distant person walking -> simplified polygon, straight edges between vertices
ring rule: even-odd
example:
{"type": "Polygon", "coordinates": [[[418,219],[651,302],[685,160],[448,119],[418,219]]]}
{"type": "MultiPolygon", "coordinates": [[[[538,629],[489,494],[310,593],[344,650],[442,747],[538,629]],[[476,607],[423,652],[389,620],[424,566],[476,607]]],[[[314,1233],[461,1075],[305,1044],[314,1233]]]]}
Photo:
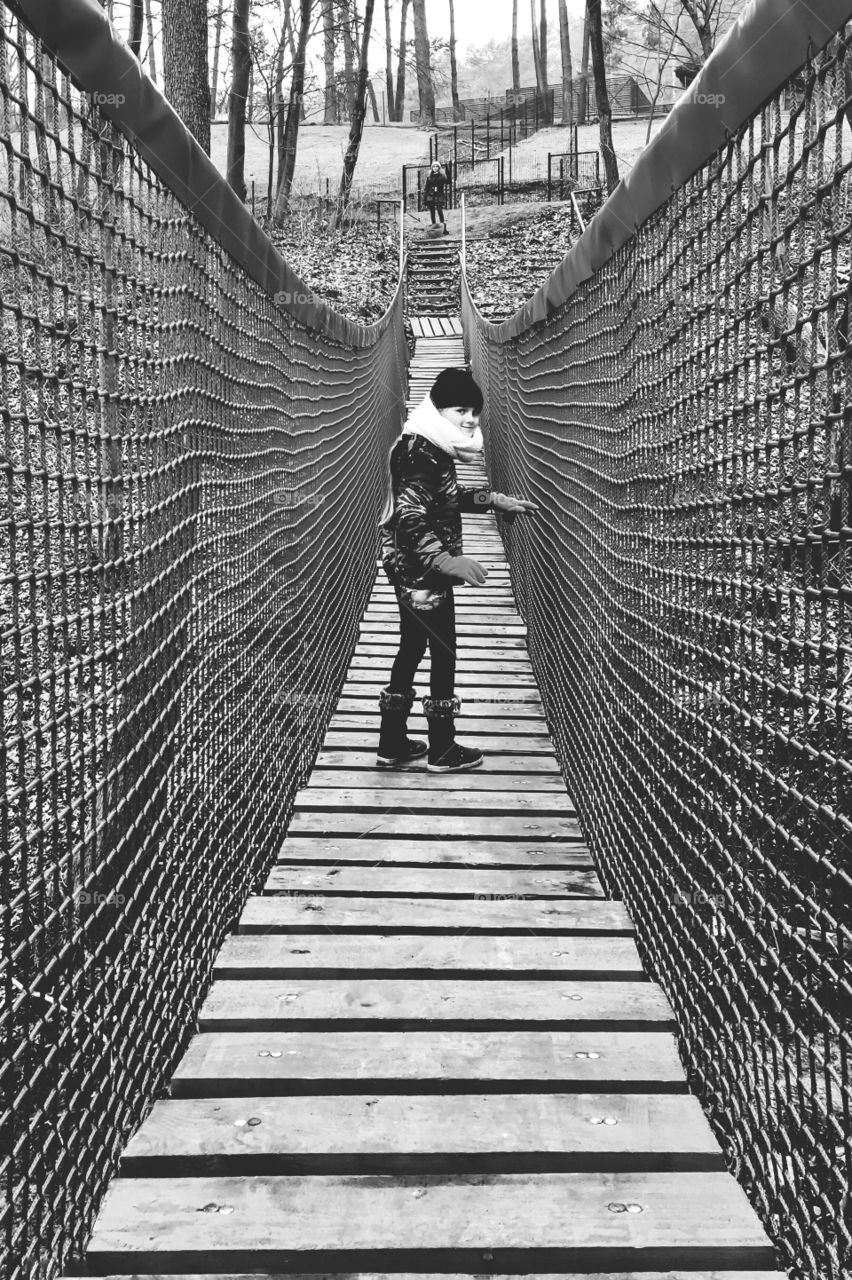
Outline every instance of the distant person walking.
{"type": "Polygon", "coordinates": [[[448,235],[448,230],[444,216],[445,192],[448,180],[446,175],[439,162],[434,161],[424,187],[424,201],[430,212],[432,226],[437,225],[438,218],[444,227],[444,234],[448,235]]]}

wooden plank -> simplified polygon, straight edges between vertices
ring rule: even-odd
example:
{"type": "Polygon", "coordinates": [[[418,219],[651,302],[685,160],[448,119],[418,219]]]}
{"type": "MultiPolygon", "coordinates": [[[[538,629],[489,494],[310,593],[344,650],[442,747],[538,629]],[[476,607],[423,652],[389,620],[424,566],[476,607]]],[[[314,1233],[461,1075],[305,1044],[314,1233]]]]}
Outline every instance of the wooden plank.
{"type": "Polygon", "coordinates": [[[568,817],[539,816],[531,814],[517,817],[507,816],[480,816],[476,814],[433,814],[426,830],[421,816],[414,814],[372,814],[299,812],[294,815],[288,830],[289,834],[322,836],[344,834],[365,839],[399,837],[415,840],[428,839],[479,839],[506,840],[535,838],[539,840],[583,840],[583,834],[577,821],[568,817]]]}
{"type": "MultiPolygon", "coordinates": [[[[470,595],[461,599],[455,598],[455,608],[456,618],[468,613],[472,617],[480,615],[483,611],[487,611],[497,619],[512,622],[523,621],[514,601],[505,597],[503,592],[491,599],[487,596],[487,587],[481,589],[476,596],[470,595]]],[[[395,596],[387,596],[374,593],[368,603],[370,609],[381,611],[398,613],[398,604],[395,596]]]]}
{"type": "MultiPolygon", "coordinates": [[[[485,584],[477,585],[454,583],[454,596],[459,597],[463,600],[471,600],[492,598],[504,600],[508,603],[513,603],[515,599],[510,571],[505,560],[505,554],[492,544],[488,547],[480,545],[480,540],[471,534],[467,541],[468,550],[487,554],[493,563],[485,584]]],[[[371,595],[381,594],[391,599],[396,599],[393,589],[380,562],[377,567],[379,571],[374,580],[371,595]]]]}
{"type": "MultiPolygon", "coordinates": [[[[496,586],[492,588],[487,585],[481,588],[472,588],[465,595],[463,603],[470,607],[487,607],[492,610],[498,609],[511,611],[514,616],[520,616],[515,600],[510,593],[496,586]]],[[[369,599],[371,605],[380,605],[398,609],[397,599],[394,592],[374,589],[369,599]]],[[[491,577],[491,571],[489,571],[489,582],[491,577]]]]}
{"type": "Polygon", "coordinates": [[[283,1029],[291,1025],[334,1028],[391,1026],[397,1029],[425,1028],[438,1024],[461,1026],[481,1024],[492,1029],[539,1025],[561,1030],[570,1025],[592,1027],[596,1029],[647,1030],[650,1024],[672,1031],[676,1026],[670,1005],[660,987],[655,983],[558,979],[543,981],[520,978],[507,982],[501,979],[455,980],[438,976],[429,979],[379,978],[252,980],[220,980],[213,983],[198,1013],[198,1030],[283,1029]]]}
{"type": "Polygon", "coordinates": [[[303,976],[343,978],[357,973],[377,977],[470,977],[502,975],[507,980],[519,977],[563,978],[631,981],[645,978],[634,940],[626,937],[572,937],[428,936],[412,937],[319,934],[308,937],[232,935],[226,938],[213,966],[214,979],[265,979],[303,976]]]}
{"type": "Polygon", "coordinates": [[[286,897],[250,895],[240,917],[237,933],[314,933],[328,930],[382,934],[392,932],[411,934],[504,932],[594,936],[609,935],[633,936],[633,926],[623,904],[609,899],[559,899],[546,901],[508,899],[440,900],[417,898],[384,898],[356,899],[315,896],[286,897]]]}
{"type": "MultiPolygon", "coordinates": [[[[492,623],[471,621],[465,616],[457,615],[456,628],[457,635],[464,637],[473,635],[493,637],[497,636],[519,638],[526,635],[526,628],[522,623],[508,622],[496,622],[492,623]]],[[[368,609],[363,616],[361,627],[386,627],[391,634],[398,634],[399,612],[395,616],[389,611],[383,612],[379,610],[368,609]]]]}
{"type": "MultiPolygon", "coordinates": [[[[515,607],[497,606],[484,601],[473,604],[455,605],[455,618],[457,628],[466,623],[476,623],[489,620],[500,626],[515,626],[526,627],[515,607]]],[[[371,601],[365,613],[379,617],[385,617],[391,620],[399,620],[399,610],[396,602],[376,603],[371,601]]]]}
{"type": "MultiPolygon", "coordinates": [[[[469,716],[482,720],[499,718],[518,723],[525,732],[546,732],[546,722],[541,710],[537,705],[512,696],[509,689],[509,697],[502,699],[495,697],[491,700],[467,698],[462,692],[456,691],[461,703],[461,714],[456,720],[456,733],[461,736],[465,731],[469,716]]],[[[359,714],[369,718],[371,722],[379,723],[378,695],[374,698],[343,694],[338,699],[336,715],[359,714]]],[[[426,730],[426,719],[419,702],[415,701],[409,719],[409,729],[413,726],[420,730],[426,730]]]]}
{"type": "MultiPolygon", "coordinates": [[[[479,628],[463,633],[457,645],[458,655],[485,649],[503,658],[508,650],[517,650],[525,658],[527,657],[526,642],[522,635],[510,634],[488,634],[487,629],[479,628]]],[[[399,626],[372,620],[366,621],[362,620],[359,626],[360,644],[392,646],[399,647],[399,626]]]]}
{"type": "Polygon", "coordinates": [[[419,317],[410,317],[410,321],[413,335],[416,337],[422,337],[423,331],[422,323],[419,317]]]}
{"type": "MultiPolygon", "coordinates": [[[[554,757],[545,755],[497,755],[479,739],[479,746],[487,753],[488,759],[481,767],[458,774],[443,774],[445,782],[462,787],[466,782],[474,790],[511,779],[521,785],[525,778],[538,787],[538,781],[561,781],[561,774],[554,757]]],[[[353,770],[374,775],[376,770],[376,739],[372,736],[370,743],[372,750],[346,749],[323,745],[316,759],[315,770],[320,770],[328,776],[331,785],[331,775],[342,771],[353,770]]],[[[380,769],[382,778],[403,778],[410,775],[419,776],[426,773],[421,759],[403,767],[380,769]]]]}
{"type": "MultiPolygon", "coordinates": [[[[460,605],[499,607],[517,612],[517,605],[513,594],[506,583],[495,577],[495,570],[489,569],[486,584],[476,587],[466,586],[460,599],[454,587],[454,600],[460,605]]],[[[373,589],[369,598],[371,602],[397,607],[397,597],[391,588],[378,584],[373,589]]]]}
{"type": "MultiPolygon", "coordinates": [[[[597,1274],[593,1280],[787,1280],[787,1273],[774,1271],[685,1270],[681,1268],[676,1273],[671,1271],[616,1272],[608,1271],[605,1275],[597,1274]]],[[[463,1276],[459,1273],[370,1272],[361,1271],[347,1274],[346,1280],[470,1280],[470,1276],[463,1276]]],[[[134,1273],[133,1280],[257,1280],[257,1273],[219,1272],[210,1273],[159,1273],[146,1276],[134,1273]]],[[[539,1273],[536,1280],[592,1280],[588,1273],[539,1273]]],[[[318,1280],[314,1275],[288,1273],[288,1280],[318,1280]]],[[[490,1280],[510,1280],[509,1276],[488,1272],[490,1280]]],[[[131,1280],[131,1276],[113,1274],[103,1280],[131,1280]]],[[[78,1280],[66,1274],[59,1280],[78,1280]]]]}
{"type": "Polygon", "coordinates": [[[724,1157],[696,1098],[679,1094],[523,1093],[464,1095],[447,1093],[421,1096],[321,1095],[272,1099],[261,1096],[227,1099],[170,1099],[157,1101],[121,1156],[121,1175],[142,1177],[275,1174],[541,1172],[572,1170],[632,1172],[666,1170],[725,1170],[724,1157]]]}
{"type": "MultiPolygon", "coordinates": [[[[518,613],[517,603],[506,579],[501,579],[496,568],[488,568],[488,577],[485,584],[478,586],[468,586],[464,587],[454,584],[454,600],[457,606],[481,606],[498,607],[518,613]]],[[[370,595],[368,602],[388,606],[397,607],[397,598],[391,587],[377,581],[370,595]]]]}
{"type": "MultiPolygon", "coordinates": [[[[484,668],[509,675],[515,670],[522,674],[533,670],[524,644],[520,645],[502,646],[489,650],[482,646],[459,646],[457,650],[457,669],[473,673],[484,668]],[[494,652],[490,662],[486,654],[494,652]]],[[[389,669],[396,653],[387,642],[371,644],[360,641],[354,651],[353,660],[357,659],[374,670],[389,669]]]]}
{"type": "Polygon", "coordinates": [[[324,769],[318,761],[303,792],[308,797],[315,789],[324,790],[336,788],[372,789],[379,786],[383,791],[416,788],[434,789],[434,783],[439,783],[441,792],[450,791],[468,792],[486,790],[506,793],[523,792],[555,792],[564,794],[565,785],[555,766],[552,774],[535,776],[490,773],[483,767],[468,771],[437,776],[429,772],[419,760],[400,770],[373,767],[368,769],[324,769]]]}
{"type": "MultiPolygon", "coordinates": [[[[496,586],[502,591],[511,587],[511,571],[506,560],[505,553],[502,549],[494,548],[493,553],[488,549],[488,556],[492,562],[492,568],[489,572],[489,583],[482,586],[459,585],[459,591],[464,591],[465,595],[486,591],[489,586],[496,586]]],[[[380,559],[375,561],[377,573],[373,585],[379,585],[383,588],[390,585],[383,569],[383,563],[380,559]]],[[[466,544],[469,550],[477,548],[479,540],[471,533],[470,539],[466,544]]],[[[477,487],[484,487],[486,482],[477,487]]]]}
{"type": "MultiPolygon", "coordinates": [[[[463,686],[464,692],[463,696],[467,702],[481,701],[486,702],[522,702],[531,706],[542,706],[542,701],[537,686],[533,683],[525,683],[514,679],[481,677],[473,684],[468,679],[463,686]]],[[[346,681],[341,690],[341,696],[377,700],[384,686],[383,681],[374,677],[374,682],[369,682],[365,679],[346,681]]]]}
{"type": "Polygon", "coordinates": [[[337,837],[314,837],[288,833],[278,855],[278,862],[331,862],[337,864],[494,867],[524,870],[553,867],[558,870],[591,868],[593,864],[587,847],[581,840],[536,842],[520,840],[506,841],[429,839],[411,840],[390,840],[337,837]]]}
{"type": "MultiPolygon", "coordinates": [[[[555,749],[546,734],[528,735],[498,733],[492,725],[492,733],[479,733],[476,744],[485,754],[484,764],[472,772],[491,771],[504,773],[513,769],[512,760],[519,759],[527,761],[533,770],[537,770],[539,766],[555,759],[555,749]]],[[[363,751],[363,757],[366,762],[375,764],[378,737],[377,730],[366,728],[360,718],[358,724],[346,724],[355,717],[342,717],[343,724],[339,721],[326,732],[321,752],[363,751]]],[[[465,734],[471,734],[469,719],[465,725],[465,734]]]]}
{"type": "Polygon", "coordinates": [[[580,897],[602,898],[604,894],[596,873],[588,871],[538,870],[524,871],[447,868],[351,867],[311,867],[280,861],[271,870],[264,885],[264,893],[302,893],[390,897],[471,898],[566,899],[580,897]]]}
{"type": "Polygon", "coordinates": [[[484,1179],[428,1174],[391,1177],[262,1175],[254,1177],[115,1178],[105,1195],[88,1250],[87,1261],[100,1274],[132,1261],[133,1270],[296,1269],[339,1271],[416,1267],[480,1269],[484,1259],[506,1269],[574,1268],[581,1271],[639,1268],[773,1268],[773,1249],[743,1190],[728,1173],[696,1172],[495,1174],[484,1179]],[[638,1205],[638,1212],[611,1212],[612,1206],[638,1205]]]}
{"type": "MultiPolygon", "coordinates": [[[[535,740],[546,746],[549,751],[553,750],[543,718],[510,718],[500,719],[493,716],[479,717],[474,714],[466,714],[462,705],[462,714],[456,721],[457,736],[463,741],[465,737],[478,739],[482,735],[492,738],[499,733],[501,740],[501,746],[504,751],[529,750],[527,746],[522,747],[518,744],[535,740]]],[[[371,734],[371,741],[377,745],[379,728],[379,715],[377,707],[372,714],[368,710],[336,711],[330,720],[326,740],[334,732],[346,730],[358,730],[362,735],[371,734]]],[[[413,710],[408,722],[408,731],[423,738],[427,730],[427,723],[424,714],[413,710]]],[[[483,743],[477,740],[474,744],[485,751],[483,743]]],[[[482,767],[488,768],[487,758],[482,767]]]]}
{"type": "Polygon", "coordinates": [[[335,1093],[360,1092],[367,1086],[374,1092],[499,1092],[511,1088],[532,1092],[558,1088],[564,1092],[601,1090],[684,1093],[689,1092],[673,1034],[658,1030],[640,1032],[573,1030],[546,1031],[435,1030],[408,1032],[348,1031],[345,1036],[313,1031],[195,1033],[171,1081],[171,1096],[286,1095],[327,1090],[335,1093]]]}
{"type": "MultiPolygon", "coordinates": [[[[411,814],[432,814],[439,809],[442,815],[456,813],[467,814],[472,806],[470,794],[449,788],[441,789],[440,776],[434,777],[434,783],[422,787],[394,788],[302,788],[295,797],[294,813],[334,813],[345,810],[366,814],[404,811],[411,814]]],[[[483,790],[477,793],[475,807],[478,815],[495,815],[527,813],[534,815],[574,814],[573,804],[563,791],[526,791],[522,794],[500,791],[483,790]]]]}
{"type": "MultiPolygon", "coordinates": [[[[510,689],[527,689],[539,693],[534,675],[522,671],[516,675],[511,669],[498,672],[491,670],[470,670],[471,663],[465,662],[463,667],[457,663],[456,687],[463,690],[481,688],[505,690],[510,689]]],[[[369,696],[373,696],[373,688],[380,691],[387,685],[392,665],[392,656],[382,665],[375,660],[364,666],[349,666],[344,687],[354,696],[358,691],[358,687],[369,686],[369,696]]],[[[500,663],[501,667],[506,668],[510,664],[500,663]]],[[[478,664],[481,668],[487,664],[478,664]]]]}
{"type": "MultiPolygon", "coordinates": [[[[475,594],[471,593],[464,601],[467,608],[487,608],[492,614],[500,611],[512,614],[513,618],[521,618],[515,600],[504,591],[498,590],[492,596],[487,588],[483,588],[475,594]]],[[[396,609],[399,613],[398,596],[385,594],[375,590],[370,597],[370,608],[379,607],[386,609],[396,609]]],[[[460,609],[457,604],[457,614],[460,609]]]]}

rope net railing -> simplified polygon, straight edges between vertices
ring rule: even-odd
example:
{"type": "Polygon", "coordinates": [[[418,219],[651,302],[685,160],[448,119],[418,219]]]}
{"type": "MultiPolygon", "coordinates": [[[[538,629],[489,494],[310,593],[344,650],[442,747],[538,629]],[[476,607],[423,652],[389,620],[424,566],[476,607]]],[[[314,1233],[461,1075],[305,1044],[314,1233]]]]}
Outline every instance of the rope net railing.
{"type": "MultiPolygon", "coordinates": [[[[406,358],[400,291],[383,321],[364,329],[297,297],[274,298],[201,224],[208,204],[191,215],[108,116],[110,94],[84,90],[4,2],[0,7],[0,398],[3,438],[0,580],[3,749],[2,858],[0,1244],[7,1280],[49,1275],[83,1254],[100,1200],[122,1149],[186,1049],[222,938],[267,874],[339,693],[374,576],[387,451],[404,417],[406,358]]],[[[86,51],[110,33],[95,0],[74,1],[72,19],[86,51]]],[[[172,116],[159,129],[183,146],[202,177],[204,159],[172,116]]],[[[154,87],[139,79],[137,89],[167,113],[154,87]]],[[[227,204],[228,194],[212,181],[201,194],[227,204]]]]}
{"type": "Polygon", "coordinates": [[[629,906],[646,966],[673,1002],[688,1076],[735,1171],[795,1276],[834,1280],[850,1275],[850,1094],[852,770],[852,556],[850,518],[852,447],[849,323],[852,216],[852,47],[847,7],[818,44],[808,6],[762,2],[749,10],[672,122],[667,138],[636,167],[633,199],[655,201],[647,218],[629,217],[630,185],[610,200],[539,295],[511,320],[495,326],[478,314],[463,281],[465,340],[486,400],[484,419],[489,475],[496,488],[536,500],[540,514],[504,527],[503,537],[551,732],[606,890],[629,906]],[[683,159],[692,110],[700,118],[690,140],[700,146],[715,84],[725,85],[727,108],[750,85],[758,108],[728,124],[728,140],[714,152],[683,159]],[[783,110],[784,84],[765,84],[792,57],[790,20],[804,23],[798,65],[809,55],[791,110],[783,110]]]}

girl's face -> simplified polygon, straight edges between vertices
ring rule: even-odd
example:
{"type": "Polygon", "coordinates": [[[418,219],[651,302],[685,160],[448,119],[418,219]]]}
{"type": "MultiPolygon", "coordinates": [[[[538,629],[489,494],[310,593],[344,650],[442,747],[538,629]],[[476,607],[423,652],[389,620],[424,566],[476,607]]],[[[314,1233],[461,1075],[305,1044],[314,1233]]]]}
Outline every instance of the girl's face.
{"type": "Polygon", "coordinates": [[[455,426],[473,434],[479,424],[479,413],[470,407],[448,407],[440,410],[441,414],[455,426]]]}

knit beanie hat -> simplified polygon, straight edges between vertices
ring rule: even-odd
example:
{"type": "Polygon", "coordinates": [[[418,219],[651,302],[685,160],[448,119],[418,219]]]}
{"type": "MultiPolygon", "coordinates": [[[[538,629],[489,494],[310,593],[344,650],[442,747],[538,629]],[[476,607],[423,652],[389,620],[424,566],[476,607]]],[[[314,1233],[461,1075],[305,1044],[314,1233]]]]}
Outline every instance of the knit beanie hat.
{"type": "Polygon", "coordinates": [[[477,414],[481,413],[484,403],[484,399],[481,389],[467,369],[450,367],[443,370],[437,377],[430,391],[430,398],[437,409],[452,407],[472,408],[477,414]]]}

